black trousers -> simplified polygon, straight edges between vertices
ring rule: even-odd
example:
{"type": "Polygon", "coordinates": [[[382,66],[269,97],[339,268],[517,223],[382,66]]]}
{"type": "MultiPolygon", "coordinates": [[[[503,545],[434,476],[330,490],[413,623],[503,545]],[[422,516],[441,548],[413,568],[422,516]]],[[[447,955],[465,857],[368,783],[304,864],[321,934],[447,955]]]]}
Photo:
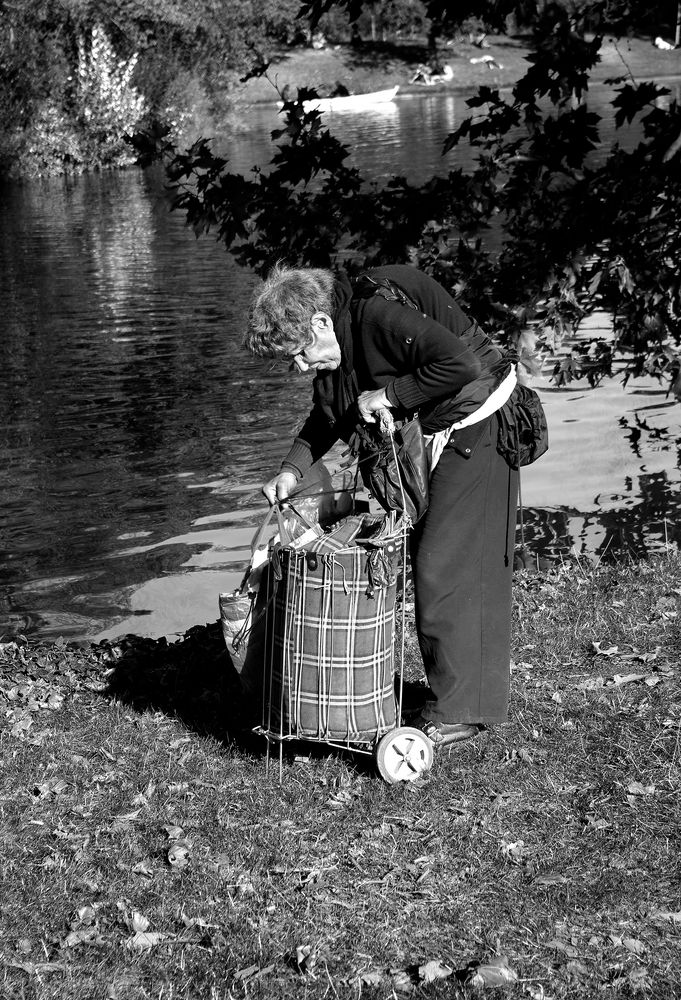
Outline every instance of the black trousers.
{"type": "Polygon", "coordinates": [[[507,720],[509,694],[511,593],[519,473],[511,469],[496,450],[497,420],[493,415],[471,455],[459,454],[455,435],[442,453],[430,482],[430,507],[412,534],[411,560],[414,579],[417,631],[426,675],[431,690],[424,714],[434,721],[444,723],[501,723],[507,720]]]}

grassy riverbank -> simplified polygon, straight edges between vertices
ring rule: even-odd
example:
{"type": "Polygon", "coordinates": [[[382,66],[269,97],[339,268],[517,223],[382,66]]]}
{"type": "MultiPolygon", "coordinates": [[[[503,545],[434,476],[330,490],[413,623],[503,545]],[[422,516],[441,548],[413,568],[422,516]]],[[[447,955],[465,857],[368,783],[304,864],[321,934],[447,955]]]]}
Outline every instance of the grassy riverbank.
{"type": "Polygon", "coordinates": [[[681,557],[671,556],[609,568],[574,562],[544,574],[518,573],[515,590],[513,695],[510,722],[470,745],[439,755],[432,771],[415,785],[386,787],[367,765],[308,744],[284,759],[281,788],[276,765],[267,776],[260,743],[229,741],[235,699],[217,626],[199,627],[175,645],[133,638],[112,647],[4,643],[0,649],[2,890],[0,894],[0,994],[4,999],[174,998],[472,996],[471,962],[495,963],[491,973],[512,997],[678,996],[678,970],[681,963],[678,834],[681,821],[680,634],[681,557]]]}
{"type": "MultiPolygon", "coordinates": [[[[485,49],[480,49],[463,39],[440,51],[441,62],[451,65],[454,75],[451,81],[433,86],[413,85],[409,83],[418,64],[427,61],[427,52],[424,46],[405,44],[355,50],[350,45],[332,46],[322,50],[294,48],[283,51],[270,67],[266,77],[251,79],[240,92],[239,101],[248,104],[276,101],[277,95],[273,82],[281,90],[287,85],[294,96],[297,87],[307,86],[322,90],[340,81],[353,93],[371,92],[399,84],[402,93],[430,93],[473,89],[483,84],[496,87],[510,86],[527,71],[528,44],[526,39],[502,36],[488,36],[485,49]],[[497,65],[490,67],[481,62],[470,62],[490,55],[497,65]]],[[[649,39],[635,38],[616,41],[606,37],[601,48],[601,59],[591,75],[591,83],[630,74],[637,80],[649,78],[660,79],[681,74],[681,50],[663,51],[656,48],[649,39]]]]}

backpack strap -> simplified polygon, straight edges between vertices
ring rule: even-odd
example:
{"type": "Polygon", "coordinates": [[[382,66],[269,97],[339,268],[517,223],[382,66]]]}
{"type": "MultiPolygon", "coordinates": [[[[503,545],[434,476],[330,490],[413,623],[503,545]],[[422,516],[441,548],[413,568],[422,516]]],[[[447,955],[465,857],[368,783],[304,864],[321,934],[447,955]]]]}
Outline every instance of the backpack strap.
{"type": "Polygon", "coordinates": [[[358,276],[353,283],[354,298],[367,298],[377,295],[388,301],[396,301],[415,310],[420,311],[418,305],[394,282],[388,278],[376,279],[364,272],[358,276]]]}

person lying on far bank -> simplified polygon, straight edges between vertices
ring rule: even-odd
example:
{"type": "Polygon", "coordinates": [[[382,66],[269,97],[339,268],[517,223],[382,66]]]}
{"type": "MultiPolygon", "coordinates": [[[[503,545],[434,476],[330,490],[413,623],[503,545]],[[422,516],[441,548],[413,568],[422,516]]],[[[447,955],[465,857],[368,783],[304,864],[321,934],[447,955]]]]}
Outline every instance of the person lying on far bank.
{"type": "Polygon", "coordinates": [[[431,436],[430,504],[411,533],[411,559],[414,583],[416,628],[428,684],[409,724],[418,727],[437,747],[472,739],[483,728],[507,721],[509,695],[511,590],[518,475],[497,450],[498,410],[509,398],[515,385],[515,367],[437,281],[409,265],[390,265],[369,269],[351,283],[346,273],[277,265],[253,295],[244,345],[255,355],[290,359],[299,371],[313,376],[313,407],[276,474],[262,488],[271,505],[288,497],[314,461],[323,456],[338,439],[349,440],[360,417],[371,423],[384,407],[397,419],[419,413],[424,432],[431,436]]]}

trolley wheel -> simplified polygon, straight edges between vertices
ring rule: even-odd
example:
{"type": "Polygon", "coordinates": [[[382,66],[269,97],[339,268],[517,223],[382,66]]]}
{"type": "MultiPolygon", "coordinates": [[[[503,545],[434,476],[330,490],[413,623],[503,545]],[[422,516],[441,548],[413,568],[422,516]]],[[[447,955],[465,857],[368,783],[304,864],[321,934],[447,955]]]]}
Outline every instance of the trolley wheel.
{"type": "Polygon", "coordinates": [[[377,768],[382,778],[389,784],[416,780],[433,765],[433,746],[430,740],[419,730],[413,727],[403,726],[395,729],[381,738],[377,746],[376,755],[377,768]]]}

